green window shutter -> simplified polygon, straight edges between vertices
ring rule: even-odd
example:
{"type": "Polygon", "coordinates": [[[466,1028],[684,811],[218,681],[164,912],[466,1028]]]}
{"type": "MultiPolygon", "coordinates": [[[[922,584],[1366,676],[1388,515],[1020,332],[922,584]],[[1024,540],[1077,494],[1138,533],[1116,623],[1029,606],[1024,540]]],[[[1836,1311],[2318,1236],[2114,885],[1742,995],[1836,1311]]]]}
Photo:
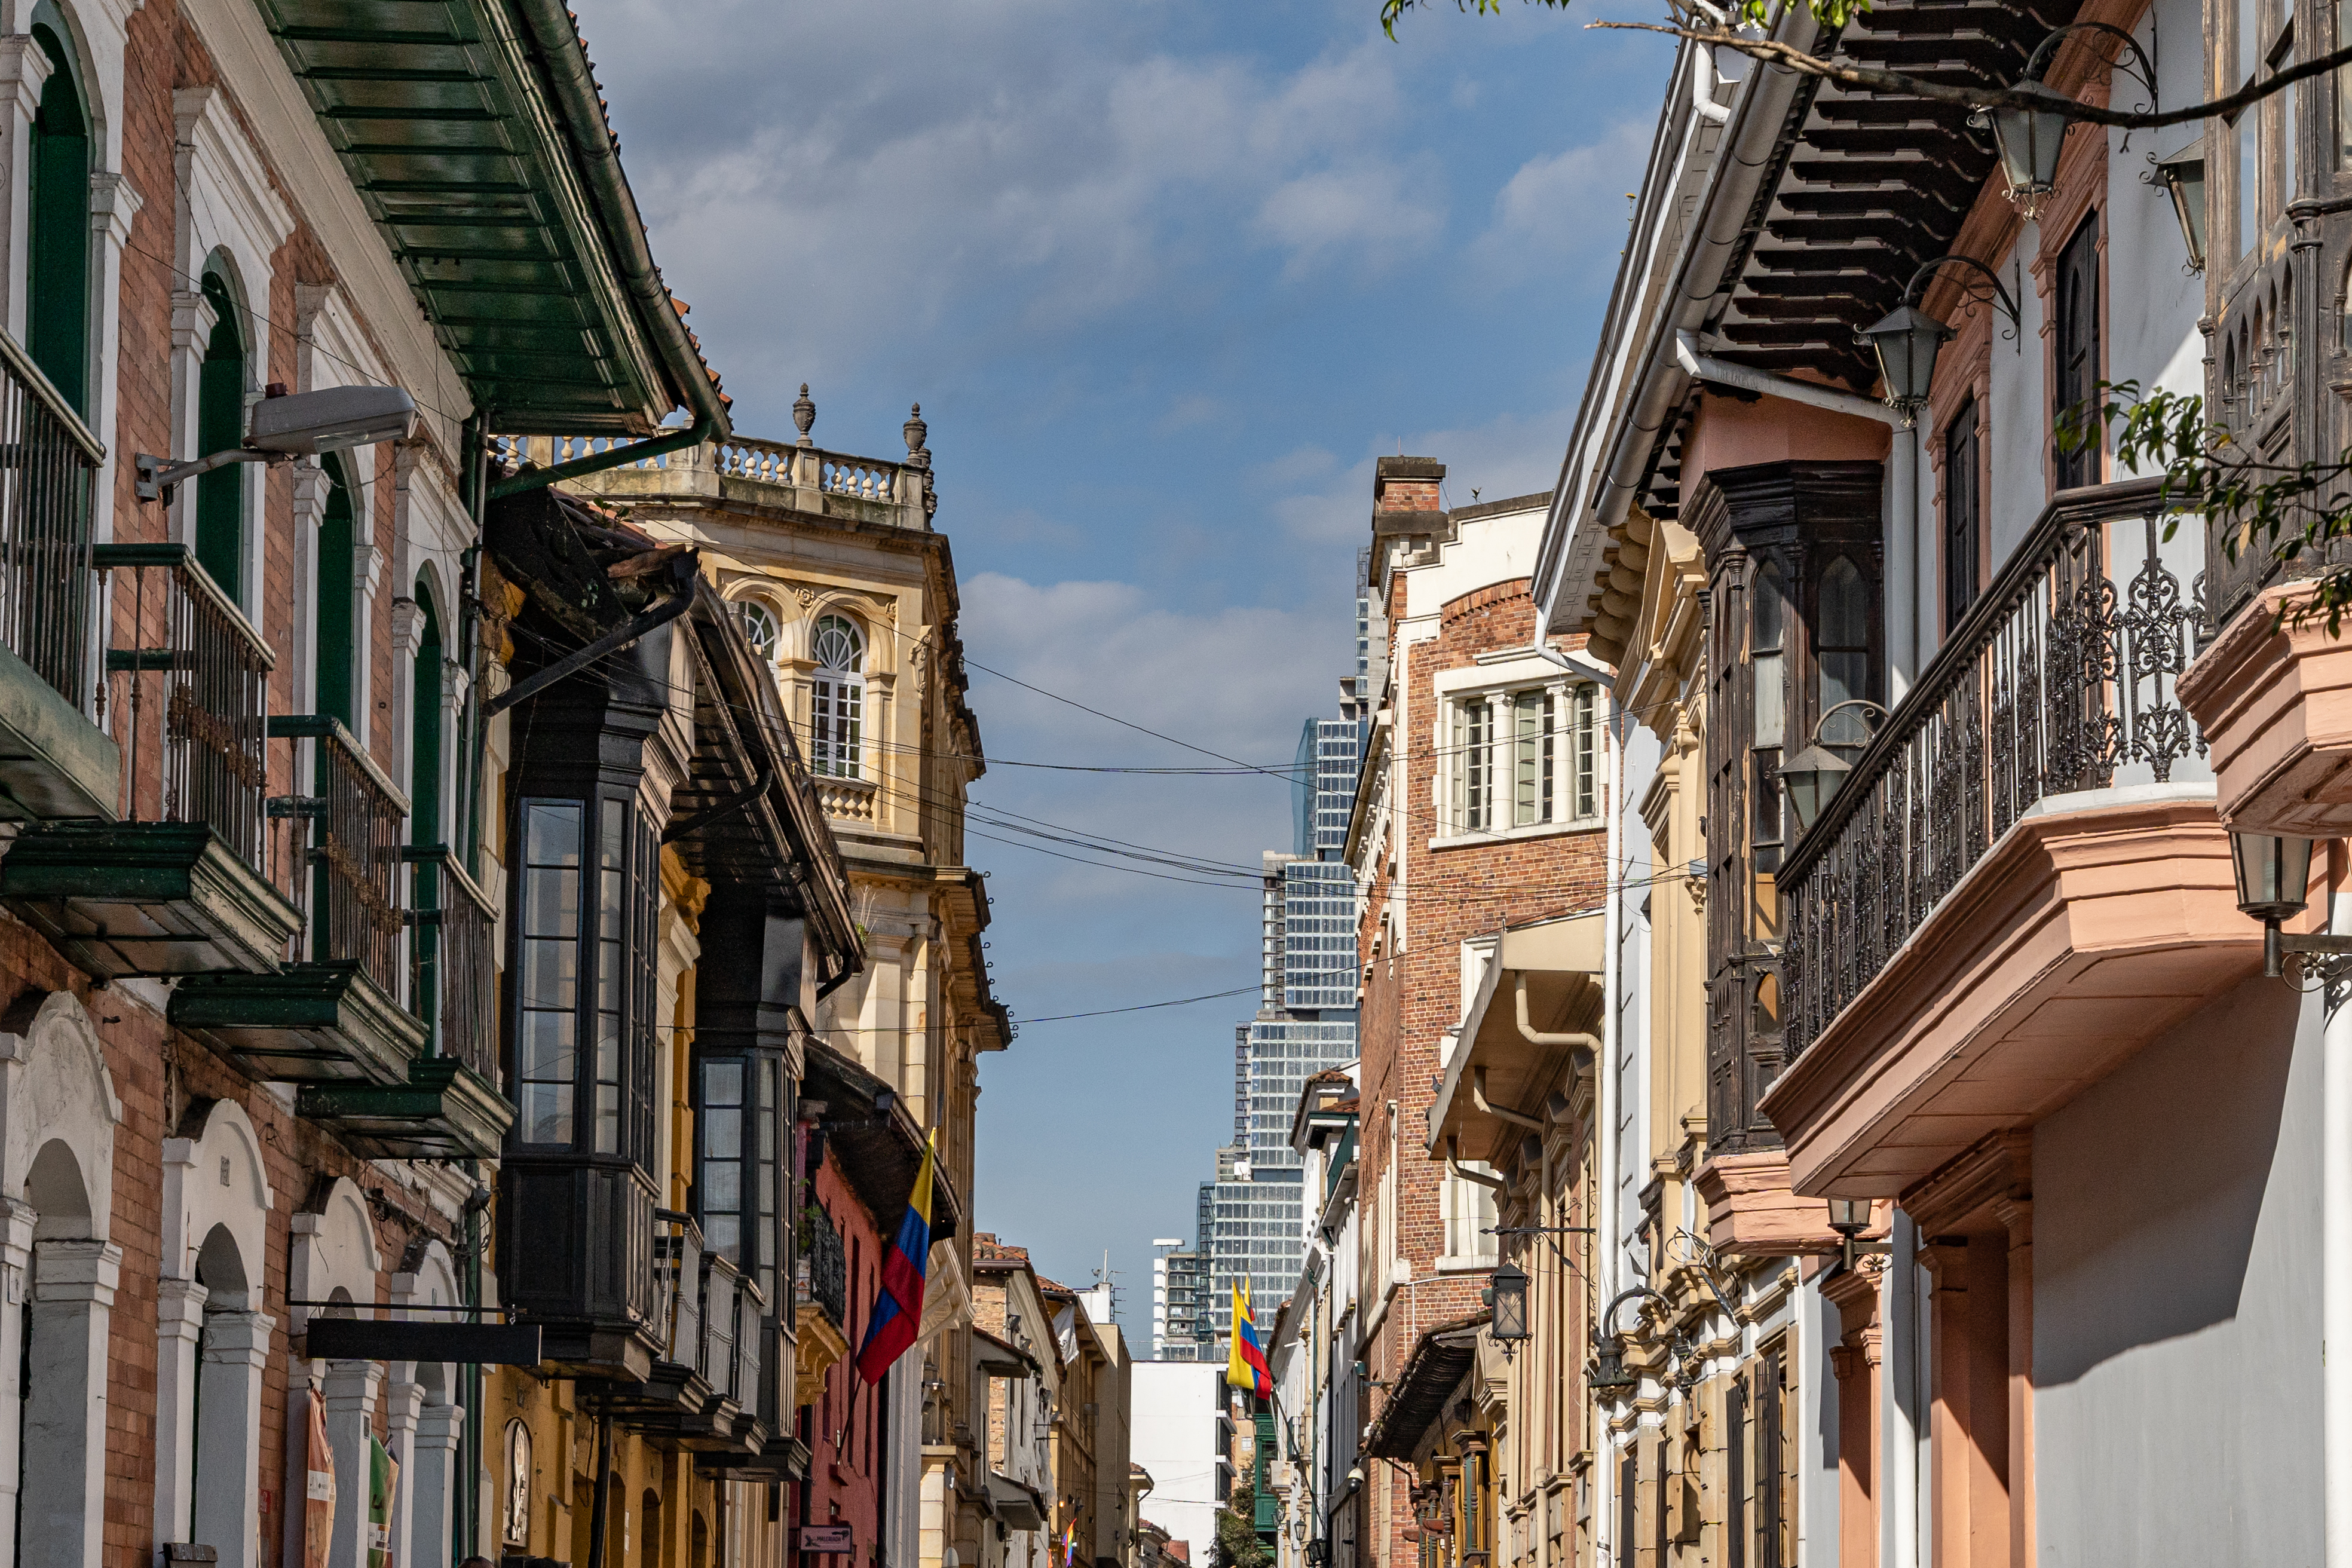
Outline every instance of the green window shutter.
{"type": "Polygon", "coordinates": [[[352,552],[358,537],[354,508],[356,499],[343,457],[331,453],[324,461],[331,482],[318,542],[315,685],[314,711],[352,724],[353,651],[353,596],[352,552]]]}
{"type": "MultiPolygon", "coordinates": [[[[192,458],[235,447],[242,442],[247,354],[236,309],[226,285],[217,276],[207,274],[203,281],[204,294],[217,315],[199,372],[195,450],[184,455],[192,458]]],[[[232,602],[241,603],[246,465],[234,464],[201,476],[196,482],[196,552],[198,561],[232,602]]]]}
{"type": "Polygon", "coordinates": [[[27,343],[30,355],[77,411],[88,415],[89,260],[91,239],[89,130],[76,79],[59,40],[47,26],[38,26],[33,34],[52,66],[34,121],[30,147],[27,343]]]}

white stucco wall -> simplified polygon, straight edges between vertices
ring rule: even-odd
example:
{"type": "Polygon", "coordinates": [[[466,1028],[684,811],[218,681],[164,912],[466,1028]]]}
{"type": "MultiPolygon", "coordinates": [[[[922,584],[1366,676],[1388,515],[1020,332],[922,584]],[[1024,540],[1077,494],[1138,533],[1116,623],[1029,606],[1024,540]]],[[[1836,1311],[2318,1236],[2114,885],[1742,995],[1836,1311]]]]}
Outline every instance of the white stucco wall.
{"type": "Polygon", "coordinates": [[[2033,1151],[2035,1437],[2039,1561],[2042,1568],[2319,1563],[2321,1556],[2319,1013],[2316,998],[2298,998],[2279,982],[2250,979],[2037,1128],[2033,1151]]]}
{"type": "Polygon", "coordinates": [[[1190,1545],[1192,1563],[1210,1563],[1214,1547],[1218,1455],[1216,1437],[1218,1405],[1223,1391],[1223,1365],[1204,1363],[1137,1362],[1132,1367],[1130,1457],[1152,1477],[1152,1489],[1143,1497],[1139,1514],[1190,1545]]]}

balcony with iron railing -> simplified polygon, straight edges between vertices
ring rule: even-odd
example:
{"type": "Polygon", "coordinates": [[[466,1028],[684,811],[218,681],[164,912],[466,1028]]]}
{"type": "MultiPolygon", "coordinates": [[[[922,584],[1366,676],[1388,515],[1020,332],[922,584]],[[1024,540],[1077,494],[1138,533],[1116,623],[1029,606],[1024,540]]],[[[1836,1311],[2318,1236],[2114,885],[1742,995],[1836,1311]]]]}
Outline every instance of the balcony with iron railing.
{"type": "Polygon", "coordinates": [[[2199,634],[2194,540],[2168,542],[2156,479],[2062,491],[1864,748],[1773,879],[1782,925],[1781,1042],[1787,1061],[1759,1103],[1784,1137],[1796,1191],[1890,1197],[1986,1136],[2042,1117],[2260,963],[2260,931],[2235,914],[2226,838],[2216,817],[2203,739],[2176,690],[2199,634]]]}
{"type": "Polygon", "coordinates": [[[803,1210],[794,1278],[794,1405],[811,1405],[823,1396],[826,1374],[847,1355],[847,1291],[845,1249],[838,1227],[823,1207],[812,1203],[803,1210]]]}

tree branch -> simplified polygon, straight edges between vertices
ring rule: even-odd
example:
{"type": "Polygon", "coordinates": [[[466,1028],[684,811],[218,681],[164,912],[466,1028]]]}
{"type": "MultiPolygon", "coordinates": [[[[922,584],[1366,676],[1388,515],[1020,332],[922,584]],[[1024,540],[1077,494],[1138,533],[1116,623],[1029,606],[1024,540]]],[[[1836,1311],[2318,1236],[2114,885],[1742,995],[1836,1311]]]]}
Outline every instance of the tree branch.
{"type": "MultiPolygon", "coordinates": [[[[1907,75],[1817,57],[1779,39],[1748,37],[1730,29],[1651,23],[1597,20],[1584,25],[1590,29],[1645,31],[1730,49],[1804,75],[1869,91],[1914,97],[1976,109],[2011,107],[2048,110],[2047,100],[2010,88],[1975,89],[1952,87],[1907,75]]],[[[2352,63],[2352,45],[2284,68],[2224,97],[2180,109],[2163,111],[2124,111],[2077,101],[2067,112],[2072,119],[2129,130],[2154,129],[2232,114],[2302,79],[2352,63]]]]}

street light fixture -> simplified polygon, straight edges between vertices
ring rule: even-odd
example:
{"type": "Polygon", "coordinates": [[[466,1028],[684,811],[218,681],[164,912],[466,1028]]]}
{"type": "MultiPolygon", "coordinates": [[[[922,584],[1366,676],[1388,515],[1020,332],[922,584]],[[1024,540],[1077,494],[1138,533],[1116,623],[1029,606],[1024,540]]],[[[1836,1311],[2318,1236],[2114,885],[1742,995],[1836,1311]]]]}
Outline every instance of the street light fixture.
{"type": "Polygon", "coordinates": [[[2136,39],[2126,30],[2099,22],[2078,22],[2061,26],[2047,36],[2030,58],[2022,78],[2011,90],[2030,102],[1979,110],[1969,121],[1979,127],[1989,124],[1995,138],[2010,201],[2023,218],[2034,219],[2055,187],[2057,169],[2065,133],[2074,120],[2077,100],[2041,79],[2059,45],[2071,34],[2087,31],[2105,33],[2121,40],[2139,68],[2136,72],[2118,58],[2112,66],[2137,79],[2148,93],[2151,111],[2158,107],[2154,68],[2136,39]]]}
{"type": "Polygon", "coordinates": [[[1824,711],[1814,727],[1812,742],[1780,768],[1779,775],[1798,820],[1799,836],[1808,831],[1852,770],[1852,763],[1832,747],[1865,745],[1876,728],[1875,724],[1860,742],[1827,741],[1824,736],[1832,718],[1848,708],[1870,710],[1882,724],[1888,716],[1886,708],[1868,700],[1852,698],[1824,711]]]}
{"type": "Polygon", "coordinates": [[[273,393],[252,405],[242,445],[176,463],[144,453],[135,455],[136,495],[142,500],[161,500],[169,504],[176,485],[231,463],[276,463],[380,442],[405,440],[414,429],[417,407],[410,395],[397,386],[367,385],[332,387],[289,395],[273,385],[273,393]]]}
{"type": "Polygon", "coordinates": [[[1622,1336],[1613,1327],[1618,1310],[1627,1301],[1643,1298],[1664,1301],[1664,1298],[1655,1289],[1638,1285],[1620,1293],[1609,1304],[1601,1317],[1601,1334],[1597,1342],[1594,1369],[1587,1383],[1591,1392],[1598,1398],[1628,1397],[1639,1387],[1640,1374],[1625,1366],[1622,1336]]]}
{"type": "MultiPolygon", "coordinates": [[[[2006,335],[2021,354],[2021,326],[2018,307],[1995,271],[1982,262],[1966,255],[1949,254],[1925,262],[1913,273],[1895,310],[1875,323],[1856,332],[1857,340],[1873,349],[1878,358],[1886,405],[1903,414],[1907,421],[1927,403],[1937,354],[1942,343],[1954,335],[1949,328],[1917,308],[1916,301],[1927,279],[1937,268],[1957,263],[1981,273],[1991,289],[1991,301],[2010,321],[2012,328],[2006,335]]],[[[1969,297],[1972,304],[1982,298],[1971,292],[1969,297]]]]}
{"type": "Polygon", "coordinates": [[[2162,185],[2169,195],[2187,244],[2189,270],[2201,274],[2205,268],[2207,164],[2205,138],[2201,135],[2168,157],[2154,158],[2154,174],[2142,178],[2162,185]]]}
{"type": "Polygon", "coordinates": [[[1485,1295],[1492,1312],[1487,1332],[1508,1359],[1517,1344],[1530,1338],[1527,1310],[1528,1276],[1514,1263],[1504,1259],[1494,1270],[1485,1295]]]}
{"type": "Polygon", "coordinates": [[[2336,962],[2302,967],[2332,981],[2347,969],[2343,960],[2352,957],[2352,937],[2283,934],[2280,924],[2305,910],[2314,842],[2308,838],[2232,831],[2231,840],[2238,906],[2243,914],[2264,924],[2264,974],[2270,978],[2284,978],[2284,958],[2291,954],[2328,959],[2336,962]]]}
{"type": "Polygon", "coordinates": [[[1891,1242],[1864,1242],[1859,1238],[1871,1226],[1874,1206],[1872,1200],[1830,1197],[1827,1203],[1830,1227],[1841,1237],[1843,1267],[1852,1270],[1861,1256],[1892,1254],[1891,1242]]]}

